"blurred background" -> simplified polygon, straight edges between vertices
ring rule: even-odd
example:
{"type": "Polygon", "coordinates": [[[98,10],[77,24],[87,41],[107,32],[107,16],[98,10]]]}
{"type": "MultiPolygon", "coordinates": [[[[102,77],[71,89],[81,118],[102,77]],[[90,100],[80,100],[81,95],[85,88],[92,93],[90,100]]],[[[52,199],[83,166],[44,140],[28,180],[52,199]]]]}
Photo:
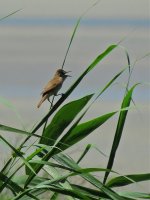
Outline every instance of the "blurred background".
{"type": "MultiPolygon", "coordinates": [[[[53,75],[56,69],[61,67],[68,44],[76,22],[79,16],[90,6],[96,1],[89,0],[30,0],[0,0],[0,16],[1,18],[19,9],[20,11],[6,19],[0,21],[0,124],[3,124],[20,128],[24,127],[29,130],[47,113],[49,106],[48,102],[44,103],[39,110],[36,107],[39,100],[42,89],[45,84],[53,75]],[[22,119],[16,115],[14,110],[17,110],[22,119]],[[10,109],[9,101],[15,106],[10,109]],[[9,102],[3,104],[6,98],[9,102]]],[[[72,71],[72,78],[68,78],[65,82],[61,91],[65,92],[69,85],[73,83],[76,79],[91,62],[110,45],[116,43],[125,38],[121,44],[128,50],[132,63],[149,53],[150,46],[149,39],[149,15],[150,9],[149,0],[132,0],[128,1],[124,0],[101,0],[98,4],[89,11],[83,19],[76,34],[67,58],[64,69],[72,71]]],[[[138,82],[144,83],[136,88],[133,99],[138,107],[130,111],[128,115],[120,145],[117,153],[114,168],[118,172],[123,174],[132,173],[145,173],[149,171],[150,167],[150,138],[149,134],[150,128],[150,114],[149,110],[150,92],[148,83],[150,78],[149,62],[149,58],[147,57],[137,62],[134,69],[130,86],[138,82]]],[[[127,66],[127,60],[123,49],[119,48],[115,50],[106,58],[83,80],[78,88],[71,95],[67,101],[79,98],[90,93],[97,92],[104,87],[107,82],[118,72],[122,69],[127,66]]],[[[95,104],[90,110],[84,120],[93,118],[114,110],[119,109],[124,90],[125,84],[129,73],[125,73],[112,88],[108,90],[95,104]]],[[[74,146],[68,153],[76,159],[88,143],[92,143],[108,156],[109,155],[116,126],[116,116],[82,142],[74,146]]],[[[99,167],[106,167],[108,158],[103,156],[93,148],[84,160],[83,165],[99,167]]],[[[10,138],[11,144],[17,144],[22,137],[4,133],[5,137],[10,138]]],[[[8,156],[6,146],[0,145],[0,150],[1,160],[4,161],[8,156]]],[[[140,183],[133,186],[136,190],[147,191],[149,187],[148,184],[144,184],[140,183]]]]}

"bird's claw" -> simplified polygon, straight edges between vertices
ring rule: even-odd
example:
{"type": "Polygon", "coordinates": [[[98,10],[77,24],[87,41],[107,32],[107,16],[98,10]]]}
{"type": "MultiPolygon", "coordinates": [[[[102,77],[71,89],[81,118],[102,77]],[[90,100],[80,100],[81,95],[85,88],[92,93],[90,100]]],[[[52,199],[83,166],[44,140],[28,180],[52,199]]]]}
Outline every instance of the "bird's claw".
{"type": "Polygon", "coordinates": [[[63,98],[64,94],[65,93],[61,93],[56,95],[57,96],[62,96],[63,98]]]}

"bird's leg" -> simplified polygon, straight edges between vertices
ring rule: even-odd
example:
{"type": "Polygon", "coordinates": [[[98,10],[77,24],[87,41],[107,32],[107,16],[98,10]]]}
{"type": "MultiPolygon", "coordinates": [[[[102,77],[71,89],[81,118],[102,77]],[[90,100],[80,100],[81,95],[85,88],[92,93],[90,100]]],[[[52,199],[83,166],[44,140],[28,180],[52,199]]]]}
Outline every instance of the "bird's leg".
{"type": "Polygon", "coordinates": [[[50,104],[50,110],[53,106],[53,104],[55,96],[54,94],[51,102],[50,99],[50,97],[49,97],[46,99],[50,102],[51,106],[50,104]]]}
{"type": "Polygon", "coordinates": [[[53,107],[53,104],[55,96],[54,94],[53,96],[50,109],[53,107]]]}
{"type": "Polygon", "coordinates": [[[47,99],[50,103],[52,107],[52,102],[50,101],[50,97],[49,97],[47,99]]]}
{"type": "MultiPolygon", "coordinates": [[[[52,103],[50,100],[50,96],[47,97],[47,99],[50,103],[50,111],[52,109],[55,96],[53,94],[52,103]]],[[[43,130],[43,134],[44,133],[47,125],[48,120],[48,118],[45,122],[43,130]]]]}

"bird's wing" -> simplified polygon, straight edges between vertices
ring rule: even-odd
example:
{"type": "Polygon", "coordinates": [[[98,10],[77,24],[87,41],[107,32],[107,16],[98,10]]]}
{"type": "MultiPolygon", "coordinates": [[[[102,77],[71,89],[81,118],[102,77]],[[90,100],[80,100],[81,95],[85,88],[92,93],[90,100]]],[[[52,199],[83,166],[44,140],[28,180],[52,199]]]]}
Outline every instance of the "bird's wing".
{"type": "Polygon", "coordinates": [[[44,88],[41,94],[44,95],[50,92],[51,92],[57,88],[57,86],[60,86],[58,85],[60,84],[56,83],[57,82],[52,80],[47,83],[47,84],[44,88]]]}

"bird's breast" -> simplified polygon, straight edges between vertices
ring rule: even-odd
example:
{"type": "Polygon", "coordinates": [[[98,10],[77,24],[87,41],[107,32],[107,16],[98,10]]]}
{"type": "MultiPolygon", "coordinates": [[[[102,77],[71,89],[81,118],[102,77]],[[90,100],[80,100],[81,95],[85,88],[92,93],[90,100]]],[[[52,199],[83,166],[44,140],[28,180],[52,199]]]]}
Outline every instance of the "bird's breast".
{"type": "Polygon", "coordinates": [[[59,78],[58,82],[57,80],[57,85],[54,90],[54,94],[57,95],[58,91],[61,89],[63,81],[62,78],[59,78]]]}

